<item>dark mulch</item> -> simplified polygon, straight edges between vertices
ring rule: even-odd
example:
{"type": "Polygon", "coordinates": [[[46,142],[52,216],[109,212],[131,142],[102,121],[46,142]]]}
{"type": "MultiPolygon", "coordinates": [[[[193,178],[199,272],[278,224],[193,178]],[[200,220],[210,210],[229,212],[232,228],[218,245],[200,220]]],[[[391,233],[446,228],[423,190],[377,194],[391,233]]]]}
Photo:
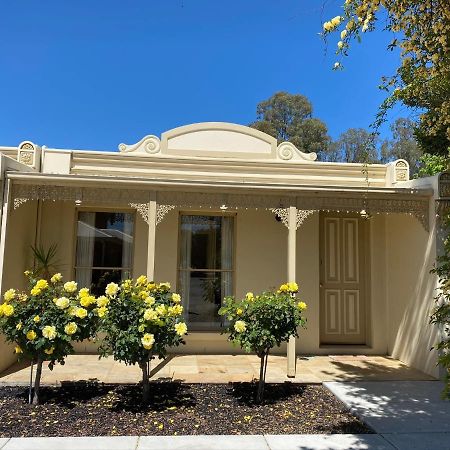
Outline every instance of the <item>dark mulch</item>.
{"type": "Polygon", "coordinates": [[[318,385],[302,385],[290,383],[267,385],[264,404],[255,404],[253,399],[256,386],[250,383],[218,384],[184,384],[172,382],[151,382],[151,403],[147,406],[141,405],[141,388],[136,385],[108,385],[93,383],[72,383],[58,387],[42,387],[42,404],[37,406],[27,405],[27,389],[23,387],[0,387],[0,437],[35,436],[141,435],[244,434],[355,433],[371,433],[372,431],[350,413],[329,391],[318,385]]]}

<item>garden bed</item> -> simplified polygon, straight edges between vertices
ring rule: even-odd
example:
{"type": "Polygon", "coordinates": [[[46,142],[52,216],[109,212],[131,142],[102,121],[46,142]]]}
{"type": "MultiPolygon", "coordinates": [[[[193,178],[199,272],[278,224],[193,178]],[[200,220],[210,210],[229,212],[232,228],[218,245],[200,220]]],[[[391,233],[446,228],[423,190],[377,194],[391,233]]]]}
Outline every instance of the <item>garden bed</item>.
{"type": "Polygon", "coordinates": [[[42,387],[42,405],[31,406],[27,404],[28,390],[23,387],[0,387],[0,437],[41,436],[143,435],[242,434],[372,433],[370,429],[354,416],[327,390],[320,385],[280,384],[267,384],[264,403],[257,404],[253,401],[256,385],[248,383],[218,384],[186,384],[171,382],[161,382],[151,383],[151,398],[149,406],[141,406],[141,385],[111,385],[79,382],[66,384],[60,387],[42,387]]]}

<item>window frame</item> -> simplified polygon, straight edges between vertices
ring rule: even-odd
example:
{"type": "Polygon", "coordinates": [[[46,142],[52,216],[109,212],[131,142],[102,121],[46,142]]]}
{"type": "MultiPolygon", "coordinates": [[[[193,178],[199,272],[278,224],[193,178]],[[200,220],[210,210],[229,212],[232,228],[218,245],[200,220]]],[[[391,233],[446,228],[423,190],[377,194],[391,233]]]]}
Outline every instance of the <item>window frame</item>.
{"type": "Polygon", "coordinates": [[[76,276],[76,269],[81,268],[95,270],[108,269],[119,270],[123,271],[129,269],[122,267],[99,267],[95,266],[89,267],[76,266],[77,254],[78,223],[79,212],[106,213],[129,214],[133,215],[133,242],[131,248],[131,268],[129,266],[130,278],[133,278],[134,274],[134,262],[136,239],[136,219],[137,217],[135,208],[124,208],[118,209],[114,207],[100,207],[89,206],[85,207],[75,207],[74,214],[74,224],[72,248],[72,263],[71,267],[72,279],[75,280],[76,276]]]}
{"type": "MultiPolygon", "coordinates": [[[[232,296],[236,297],[236,277],[237,247],[237,211],[224,211],[217,209],[211,209],[207,211],[200,210],[178,210],[178,216],[177,253],[175,273],[176,279],[176,292],[180,292],[181,284],[180,286],[179,274],[181,271],[194,272],[206,272],[210,273],[219,272],[231,273],[232,279],[232,296]],[[180,246],[181,240],[181,226],[182,216],[194,216],[233,217],[233,240],[232,249],[233,253],[232,262],[232,269],[180,269],[181,255],[181,250],[180,246]]],[[[225,326],[223,319],[216,326],[205,328],[197,328],[195,323],[188,323],[189,329],[192,331],[200,333],[205,332],[203,333],[222,331],[225,326]]],[[[223,297],[220,304],[223,305],[223,297]]]]}

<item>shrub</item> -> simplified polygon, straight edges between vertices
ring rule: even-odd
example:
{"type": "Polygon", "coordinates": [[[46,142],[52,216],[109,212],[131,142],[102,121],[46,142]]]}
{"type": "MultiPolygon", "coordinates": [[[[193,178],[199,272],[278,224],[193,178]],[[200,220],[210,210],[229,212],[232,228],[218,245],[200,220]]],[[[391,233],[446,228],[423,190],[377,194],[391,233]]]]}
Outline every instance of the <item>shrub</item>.
{"type": "Polygon", "coordinates": [[[277,292],[265,292],[256,296],[249,292],[243,300],[236,300],[232,297],[226,298],[224,306],[219,310],[219,314],[225,316],[230,323],[225,331],[229,333],[229,340],[238,345],[247,352],[254,352],[260,359],[260,373],[256,401],[261,402],[263,397],[268,355],[271,349],[276,346],[280,346],[282,342],[288,341],[291,336],[298,337],[298,327],[305,327],[306,321],[302,314],[307,306],[304,302],[296,300],[295,295],[298,291],[297,283],[282,284],[277,292]]]}
{"type": "Polygon", "coordinates": [[[13,289],[6,291],[4,295],[4,302],[0,307],[0,331],[4,333],[8,342],[16,343],[15,352],[19,359],[26,358],[37,365],[33,394],[32,396],[30,383],[30,401],[34,404],[39,403],[39,389],[43,362],[48,360],[51,371],[57,362],[63,364],[67,355],[73,353],[72,341],[79,341],[95,335],[98,316],[102,314],[102,310],[97,306],[97,301],[86,288],[79,290],[75,281],[63,282],[61,274],[54,274],[49,281],[42,279],[37,280],[30,272],[24,272],[28,277],[30,287],[29,291],[20,293],[13,289]]]}
{"type": "Polygon", "coordinates": [[[430,321],[440,327],[441,337],[440,341],[433,347],[439,352],[438,357],[438,363],[445,369],[445,388],[443,393],[443,397],[450,398],[450,238],[449,234],[450,226],[450,214],[447,213],[443,218],[443,227],[446,233],[446,237],[444,240],[444,250],[442,255],[438,259],[438,263],[436,268],[431,271],[438,275],[440,288],[435,298],[436,306],[434,310],[430,321]]]}
{"type": "Polygon", "coordinates": [[[130,280],[123,281],[120,286],[114,283],[108,284],[105,292],[108,302],[107,311],[102,320],[100,327],[102,331],[106,332],[106,336],[100,347],[101,356],[113,355],[114,359],[129,365],[138,364],[142,371],[143,395],[143,401],[147,404],[149,397],[149,362],[156,356],[164,358],[169,347],[177,346],[184,343],[182,336],[186,334],[188,328],[182,318],[183,308],[180,303],[182,298],[177,294],[170,291],[170,283],[150,283],[145,276],[140,276],[136,281],[130,280]]]}

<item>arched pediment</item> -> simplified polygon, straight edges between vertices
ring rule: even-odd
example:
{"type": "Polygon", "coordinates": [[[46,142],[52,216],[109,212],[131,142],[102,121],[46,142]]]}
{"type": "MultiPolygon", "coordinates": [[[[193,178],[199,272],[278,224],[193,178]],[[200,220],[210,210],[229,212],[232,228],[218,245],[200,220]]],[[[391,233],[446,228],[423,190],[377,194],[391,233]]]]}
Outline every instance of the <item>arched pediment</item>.
{"type": "Polygon", "coordinates": [[[146,136],[136,144],[132,145],[120,144],[118,149],[123,153],[133,152],[152,155],[188,157],[211,157],[221,159],[230,158],[248,160],[273,160],[286,161],[293,160],[314,161],[317,157],[315,153],[306,154],[297,149],[294,145],[288,142],[284,142],[277,146],[277,141],[274,137],[255,129],[246,126],[229,123],[217,122],[206,122],[182,126],[165,132],[161,135],[161,139],[152,135],[146,136]]]}

